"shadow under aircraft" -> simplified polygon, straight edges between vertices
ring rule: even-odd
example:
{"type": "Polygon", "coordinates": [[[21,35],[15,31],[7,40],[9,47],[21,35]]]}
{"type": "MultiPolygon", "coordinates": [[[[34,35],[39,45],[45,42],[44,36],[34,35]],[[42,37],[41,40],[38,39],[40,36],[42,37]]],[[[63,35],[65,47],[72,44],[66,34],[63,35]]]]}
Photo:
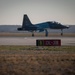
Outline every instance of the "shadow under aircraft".
{"type": "Polygon", "coordinates": [[[32,32],[32,36],[34,36],[34,32],[37,31],[41,32],[45,31],[45,36],[48,36],[48,30],[46,29],[61,29],[61,35],[63,35],[63,29],[69,28],[69,26],[62,25],[61,23],[50,21],[37,24],[32,24],[30,20],[26,14],[24,14],[22,27],[21,28],[17,28],[19,32],[20,31],[28,31],[32,32]]]}

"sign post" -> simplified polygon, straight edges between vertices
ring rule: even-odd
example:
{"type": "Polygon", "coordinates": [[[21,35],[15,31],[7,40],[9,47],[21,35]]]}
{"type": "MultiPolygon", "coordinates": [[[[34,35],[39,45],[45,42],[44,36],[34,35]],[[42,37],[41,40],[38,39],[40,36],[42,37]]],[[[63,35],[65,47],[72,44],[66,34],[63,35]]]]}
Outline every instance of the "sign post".
{"type": "Polygon", "coordinates": [[[61,46],[61,40],[57,39],[52,39],[48,40],[44,39],[46,40],[40,39],[38,40],[36,40],[36,46],[61,46]]]}

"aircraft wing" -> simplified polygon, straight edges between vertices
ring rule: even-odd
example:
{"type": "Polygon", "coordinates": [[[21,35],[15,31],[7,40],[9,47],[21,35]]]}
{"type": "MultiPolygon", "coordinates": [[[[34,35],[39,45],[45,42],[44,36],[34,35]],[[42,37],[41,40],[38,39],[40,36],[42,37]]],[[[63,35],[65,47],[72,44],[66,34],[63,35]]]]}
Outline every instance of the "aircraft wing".
{"type": "Polygon", "coordinates": [[[47,29],[50,28],[48,23],[46,22],[42,23],[40,23],[35,25],[37,28],[37,30],[43,29],[47,29]]]}

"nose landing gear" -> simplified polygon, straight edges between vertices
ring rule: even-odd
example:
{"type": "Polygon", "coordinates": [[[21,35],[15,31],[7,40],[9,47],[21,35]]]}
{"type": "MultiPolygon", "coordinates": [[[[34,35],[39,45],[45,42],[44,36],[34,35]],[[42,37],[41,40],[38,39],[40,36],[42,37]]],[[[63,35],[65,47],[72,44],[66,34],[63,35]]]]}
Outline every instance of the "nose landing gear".
{"type": "Polygon", "coordinates": [[[61,29],[61,36],[63,36],[63,29],[61,29]]]}

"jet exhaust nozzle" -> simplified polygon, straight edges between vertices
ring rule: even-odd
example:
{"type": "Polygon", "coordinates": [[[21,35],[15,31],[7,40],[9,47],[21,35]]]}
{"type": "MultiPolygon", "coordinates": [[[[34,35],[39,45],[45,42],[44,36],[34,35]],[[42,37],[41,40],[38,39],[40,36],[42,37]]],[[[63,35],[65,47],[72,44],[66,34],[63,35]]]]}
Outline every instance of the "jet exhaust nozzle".
{"type": "Polygon", "coordinates": [[[24,29],[20,28],[17,28],[18,31],[19,29],[19,31],[24,29]]]}

